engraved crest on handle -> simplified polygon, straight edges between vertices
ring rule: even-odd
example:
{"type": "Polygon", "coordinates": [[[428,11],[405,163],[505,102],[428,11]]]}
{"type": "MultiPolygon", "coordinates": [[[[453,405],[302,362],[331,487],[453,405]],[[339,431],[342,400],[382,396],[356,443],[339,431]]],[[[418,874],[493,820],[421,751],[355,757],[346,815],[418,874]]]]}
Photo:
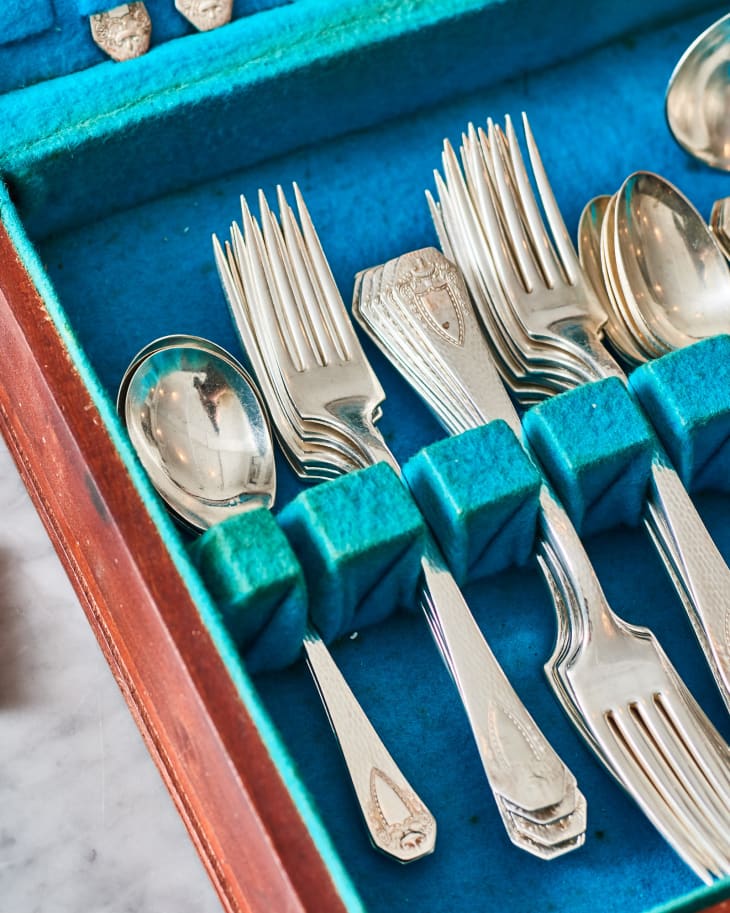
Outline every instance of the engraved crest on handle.
{"type": "Polygon", "coordinates": [[[407,301],[415,315],[447,342],[459,346],[464,345],[465,325],[466,292],[462,285],[459,274],[455,267],[443,256],[428,258],[423,251],[403,256],[399,263],[397,289],[401,299],[407,301]]]}
{"type": "Polygon", "coordinates": [[[90,16],[90,25],[93,41],[115,61],[125,61],[143,55],[149,49],[152,26],[149,14],[143,2],[126,3],[112,9],[90,16]]]}
{"type": "Polygon", "coordinates": [[[369,821],[374,831],[377,845],[406,861],[410,858],[420,858],[429,844],[434,847],[436,826],[433,816],[413,791],[399,786],[383,771],[377,768],[372,768],[370,776],[370,800],[367,807],[369,821]]]}
{"type": "Polygon", "coordinates": [[[175,7],[192,25],[200,31],[212,30],[228,23],[232,17],[233,0],[175,0],[175,7]]]}

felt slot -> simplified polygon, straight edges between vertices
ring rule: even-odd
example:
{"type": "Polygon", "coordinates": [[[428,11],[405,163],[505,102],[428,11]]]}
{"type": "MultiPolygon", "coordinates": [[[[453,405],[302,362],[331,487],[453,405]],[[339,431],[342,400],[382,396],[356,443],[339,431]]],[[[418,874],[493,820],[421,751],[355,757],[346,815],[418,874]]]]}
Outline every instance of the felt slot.
{"type": "Polygon", "coordinates": [[[286,538],[270,511],[263,507],[235,516],[212,527],[190,545],[190,554],[219,609],[228,630],[252,672],[283,668],[299,658],[307,620],[307,597],[303,572],[286,538]]]}
{"type": "Polygon", "coordinates": [[[435,443],[423,449],[404,466],[404,474],[411,490],[440,545],[452,572],[459,584],[467,584],[511,566],[524,564],[532,554],[538,505],[540,475],[506,424],[500,420],[435,443]]]}
{"type": "Polygon", "coordinates": [[[642,514],[655,440],[651,426],[620,380],[609,378],[564,393],[533,407],[525,416],[523,429],[578,530],[587,535],[622,524],[637,525],[642,514]]]}
{"type": "Polygon", "coordinates": [[[672,461],[688,489],[697,491],[704,490],[730,491],[730,337],[724,335],[705,340],[664,356],[637,369],[631,374],[630,385],[649,416],[672,461]]]}
{"type": "Polygon", "coordinates": [[[422,517],[402,482],[388,465],[381,463],[320,485],[301,493],[280,513],[279,520],[301,561],[308,587],[312,620],[326,641],[384,620],[400,607],[415,607],[425,529],[422,517]]]}

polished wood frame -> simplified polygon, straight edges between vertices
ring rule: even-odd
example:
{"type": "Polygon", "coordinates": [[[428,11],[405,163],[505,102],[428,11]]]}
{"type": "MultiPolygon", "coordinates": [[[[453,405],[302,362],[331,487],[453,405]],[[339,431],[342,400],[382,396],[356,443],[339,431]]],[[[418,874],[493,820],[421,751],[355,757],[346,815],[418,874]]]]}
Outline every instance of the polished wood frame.
{"type": "MultiPolygon", "coordinates": [[[[0,427],[37,509],[72,582],[99,643],[212,880],[227,913],[344,913],[346,907],[221,659],[174,564],[131,479],[86,388],[5,229],[0,224],[0,337],[3,342],[2,379],[0,383],[0,427]]],[[[730,901],[725,901],[705,913],[730,913],[730,901]]]]}
{"type": "Polygon", "coordinates": [[[3,346],[0,391],[0,427],[43,522],[66,569],[100,645],[211,878],[227,913],[344,912],[345,904],[199,616],[198,611],[138,493],[77,370],[5,229],[0,225],[0,336],[3,346]]]}

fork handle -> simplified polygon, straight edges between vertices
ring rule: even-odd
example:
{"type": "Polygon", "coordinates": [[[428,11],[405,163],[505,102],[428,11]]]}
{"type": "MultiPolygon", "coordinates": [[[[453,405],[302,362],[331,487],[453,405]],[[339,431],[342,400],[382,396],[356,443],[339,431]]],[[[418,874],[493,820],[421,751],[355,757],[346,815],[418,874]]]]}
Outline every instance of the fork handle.
{"type": "Polygon", "coordinates": [[[677,589],[726,705],[730,711],[730,569],[712,539],[687,491],[663,450],[659,448],[653,457],[651,469],[651,483],[644,521],[658,544],[658,550],[677,589]]]}
{"type": "Polygon", "coordinates": [[[483,766],[493,792],[517,806],[527,810],[543,809],[561,801],[574,778],[535,723],[515,692],[480,631],[459,588],[434,541],[429,537],[422,562],[423,580],[422,605],[434,637],[459,692],[477,745],[483,766]]]}
{"type": "Polygon", "coordinates": [[[429,810],[414,791],[387,750],[343,677],[329,651],[316,631],[310,627],[303,641],[307,663],[318,690],[350,775],[355,794],[372,843],[378,849],[402,863],[411,862],[433,852],[436,838],[436,822],[429,810]]]}

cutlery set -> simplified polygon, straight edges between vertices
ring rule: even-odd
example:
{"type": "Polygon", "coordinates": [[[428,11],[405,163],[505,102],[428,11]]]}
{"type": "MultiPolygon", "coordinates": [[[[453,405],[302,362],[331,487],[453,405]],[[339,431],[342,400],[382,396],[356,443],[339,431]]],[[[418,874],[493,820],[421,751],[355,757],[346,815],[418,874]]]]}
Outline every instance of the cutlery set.
{"type": "MultiPolygon", "coordinates": [[[[666,181],[645,171],[631,175],[614,195],[592,199],[580,219],[577,252],[563,221],[527,117],[523,115],[524,147],[511,118],[465,129],[458,150],[445,140],[434,192],[426,195],[441,248],[419,249],[357,274],[352,315],[452,436],[501,419],[535,465],[541,468],[512,400],[526,407],[593,382],[629,383],[612,350],[631,367],[730,328],[727,307],[730,273],[716,240],[693,206],[666,181]]],[[[260,191],[256,218],[246,200],[224,243],[213,237],[214,256],[230,312],[259,390],[233,357],[204,340],[177,336],[152,343],[135,358],[122,383],[118,405],[141,461],[171,510],[193,528],[204,529],[224,516],[205,507],[225,499],[232,512],[271,507],[276,487],[266,409],[283,453],[299,478],[316,483],[384,463],[407,484],[377,425],[386,397],[353,328],[301,193],[294,185],[295,211],[279,187],[276,215],[260,191]],[[236,446],[206,455],[212,415],[236,446]],[[197,490],[209,493],[193,504],[181,496],[195,470],[197,490]],[[175,383],[183,401],[175,407],[163,392],[175,383]],[[174,462],[180,448],[196,458],[174,462]]],[[[730,749],[690,693],[651,630],[621,620],[610,607],[583,543],[560,499],[544,475],[540,488],[535,558],[557,618],[557,641],[544,669],[553,692],[586,744],[686,864],[706,883],[730,874],[730,749]]],[[[578,848],[585,841],[587,806],[575,778],[533,720],[495,658],[443,556],[436,527],[425,535],[418,598],[435,643],[457,689],[498,810],[511,843],[541,859],[551,859],[578,848]]],[[[349,689],[316,629],[309,625],[304,644],[307,661],[336,736],[370,837],[377,849],[404,863],[434,851],[436,820],[403,776],[349,689]]],[[[730,571],[659,441],[654,444],[643,512],[643,522],[685,609],[726,706],[730,711],[730,571]]]]}

